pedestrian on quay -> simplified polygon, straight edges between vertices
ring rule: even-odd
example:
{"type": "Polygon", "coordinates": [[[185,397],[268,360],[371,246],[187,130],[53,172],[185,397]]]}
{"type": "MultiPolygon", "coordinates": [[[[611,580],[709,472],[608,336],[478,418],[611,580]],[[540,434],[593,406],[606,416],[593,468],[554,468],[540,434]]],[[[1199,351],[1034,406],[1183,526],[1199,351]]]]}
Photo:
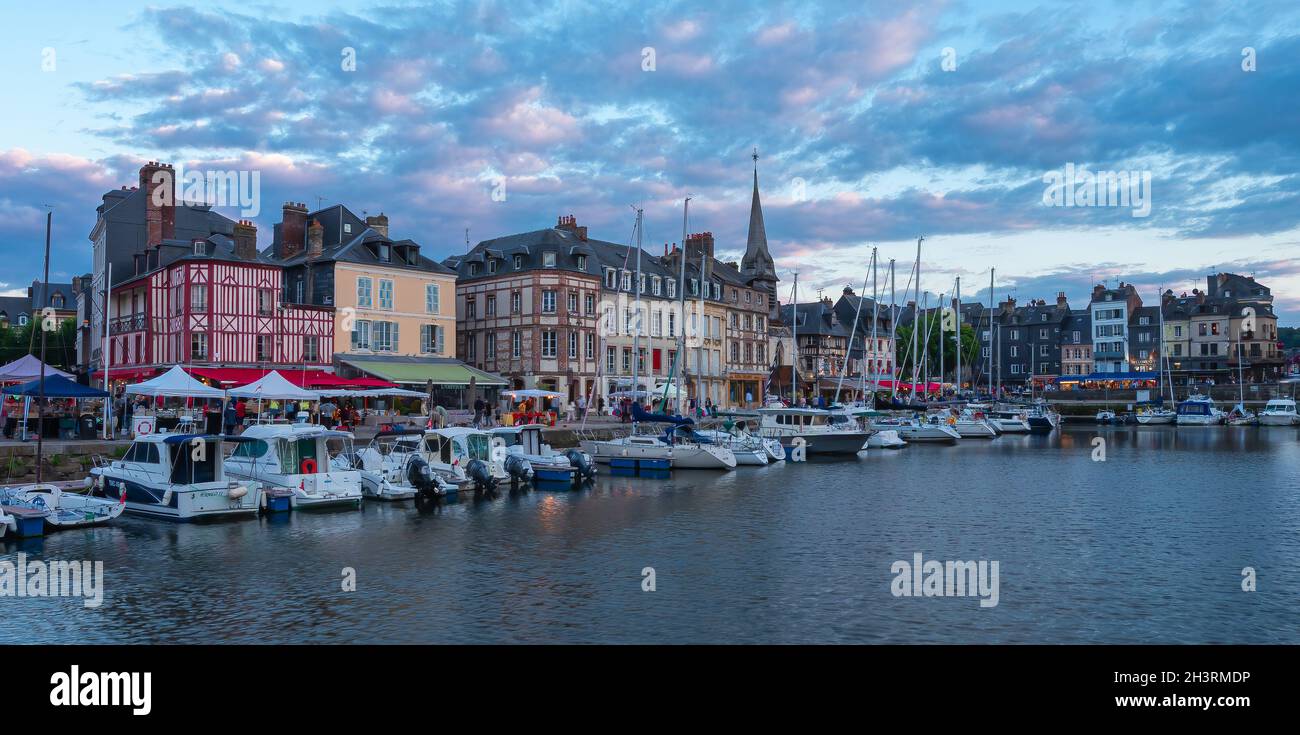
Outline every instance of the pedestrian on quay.
{"type": "Polygon", "coordinates": [[[236,425],[238,421],[237,412],[234,403],[227,403],[223,412],[223,433],[229,436],[233,436],[236,431],[236,425]]]}

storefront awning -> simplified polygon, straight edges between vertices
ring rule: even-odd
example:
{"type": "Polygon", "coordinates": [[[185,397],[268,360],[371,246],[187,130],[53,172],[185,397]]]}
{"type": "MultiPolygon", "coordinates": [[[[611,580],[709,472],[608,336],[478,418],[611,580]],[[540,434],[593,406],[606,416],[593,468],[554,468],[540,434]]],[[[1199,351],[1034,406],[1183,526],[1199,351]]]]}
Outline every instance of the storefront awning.
{"type": "MultiPolygon", "coordinates": [[[[121,380],[134,382],[144,380],[155,376],[159,371],[154,368],[109,368],[109,379],[115,381],[121,380]]],[[[104,371],[97,371],[92,374],[92,381],[99,382],[104,379],[104,371]]]]}
{"type": "Polygon", "coordinates": [[[438,361],[417,360],[401,361],[355,359],[351,358],[340,361],[362,372],[395,383],[424,386],[430,380],[437,386],[460,387],[468,386],[471,378],[475,378],[475,384],[480,387],[507,386],[507,381],[500,377],[454,360],[438,361]]]}
{"type": "MultiPolygon", "coordinates": [[[[280,374],[291,383],[300,387],[310,388],[317,387],[390,387],[391,384],[380,381],[357,382],[317,369],[300,370],[279,369],[280,374]]],[[[260,368],[222,368],[186,367],[187,372],[194,376],[207,379],[223,387],[241,386],[256,382],[267,376],[273,370],[260,368]]]]}

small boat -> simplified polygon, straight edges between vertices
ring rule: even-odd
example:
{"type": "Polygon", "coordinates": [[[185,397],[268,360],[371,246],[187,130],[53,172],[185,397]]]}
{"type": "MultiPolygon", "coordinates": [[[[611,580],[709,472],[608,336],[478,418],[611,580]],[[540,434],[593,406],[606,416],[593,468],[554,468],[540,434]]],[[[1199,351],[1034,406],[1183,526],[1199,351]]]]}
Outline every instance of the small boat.
{"type": "MultiPolygon", "coordinates": [[[[503,427],[491,429],[492,443],[502,442],[507,453],[512,457],[516,457],[531,470],[531,478],[541,482],[576,482],[593,477],[596,473],[596,463],[591,456],[577,449],[568,449],[560,453],[542,441],[543,426],[531,424],[513,427],[503,427]]],[[[517,465],[506,458],[506,468],[512,478],[522,478],[522,465],[517,465]]]]}
{"type": "Polygon", "coordinates": [[[1258,421],[1260,425],[1275,426],[1292,426],[1300,424],[1300,416],[1297,412],[1297,405],[1295,400],[1291,398],[1277,398],[1269,400],[1265,407],[1258,415],[1258,421]]]}
{"type": "Polygon", "coordinates": [[[464,475],[474,488],[482,490],[495,489],[501,481],[510,481],[511,475],[506,469],[506,453],[502,451],[501,456],[494,456],[490,432],[467,427],[448,427],[428,430],[425,439],[426,451],[432,452],[434,437],[441,437],[436,457],[430,456],[429,461],[442,460],[438,463],[453,468],[463,468],[464,475]]]}
{"type": "Polygon", "coordinates": [[[1235,426],[1258,425],[1258,417],[1252,412],[1246,409],[1240,403],[1225,415],[1224,419],[1226,424],[1235,426]]]}
{"type": "Polygon", "coordinates": [[[1096,413],[1095,418],[1096,423],[1101,424],[1113,424],[1117,422],[1117,417],[1114,411],[1107,409],[1102,409],[1096,413]]]}
{"type": "Polygon", "coordinates": [[[824,409],[792,407],[766,407],[757,409],[760,418],[760,436],[778,440],[783,447],[794,447],[797,439],[802,439],[807,455],[853,455],[867,448],[867,442],[876,428],[863,429],[843,412],[824,409]]]}
{"type": "Polygon", "coordinates": [[[667,460],[673,469],[733,469],[736,465],[736,457],[729,449],[694,434],[694,421],[690,418],[648,413],[639,404],[633,403],[634,434],[607,440],[585,439],[581,441],[583,450],[594,457],[597,462],[608,463],[614,459],[667,460]],[[635,430],[646,423],[670,424],[662,435],[639,433],[635,430]],[[679,435],[677,428],[685,428],[689,430],[679,435]]]}
{"type": "Polygon", "coordinates": [[[900,438],[907,442],[946,443],[957,443],[961,436],[951,424],[937,416],[924,416],[916,415],[912,417],[905,417],[873,421],[872,427],[878,430],[894,430],[900,438]]]}
{"type": "Polygon", "coordinates": [[[1005,433],[1032,433],[1028,420],[1027,414],[1024,410],[998,409],[990,412],[989,421],[999,431],[1005,433]]]}
{"type": "Polygon", "coordinates": [[[1213,399],[1207,396],[1199,394],[1193,394],[1184,401],[1178,404],[1176,421],[1177,425],[1196,425],[1200,426],[1220,424],[1224,422],[1224,413],[1215,407],[1213,399]]]}
{"type": "Polygon", "coordinates": [[[907,442],[901,438],[897,431],[890,429],[886,429],[877,431],[870,436],[867,445],[870,448],[891,449],[900,449],[906,446],[907,442]]]}
{"type": "Polygon", "coordinates": [[[124,496],[116,499],[103,498],[72,492],[67,492],[56,485],[45,483],[0,490],[0,502],[8,505],[46,511],[45,523],[56,528],[70,528],[91,526],[108,522],[121,515],[125,507],[124,496]]]}
{"type": "Polygon", "coordinates": [[[1151,406],[1139,410],[1135,416],[1137,423],[1144,425],[1150,425],[1173,424],[1177,416],[1177,412],[1158,406],[1151,406]]]}
{"type": "Polygon", "coordinates": [[[765,442],[761,437],[742,432],[713,429],[714,430],[698,430],[696,434],[714,443],[727,448],[735,455],[737,465],[766,465],[773,459],[765,442]]]}
{"type": "Polygon", "coordinates": [[[418,497],[426,499],[456,494],[460,485],[469,482],[463,468],[450,462],[450,446],[447,447],[447,462],[441,460],[443,439],[438,435],[428,436],[428,430],[413,428],[379,432],[367,446],[350,459],[349,466],[357,468],[361,477],[363,492],[366,496],[386,500],[400,500],[418,497]]]}
{"type": "Polygon", "coordinates": [[[230,476],[260,482],[264,489],[279,488],[291,491],[290,502],[293,510],[345,506],[359,509],[363,496],[360,471],[340,467],[332,461],[332,455],[353,455],[352,434],[306,423],[289,424],[259,424],[248,427],[240,436],[226,438],[236,444],[236,449],[225,461],[226,471],[230,476]]]}
{"type": "Polygon", "coordinates": [[[987,417],[982,411],[974,411],[967,409],[959,413],[950,412],[954,421],[948,423],[957,431],[961,438],[994,438],[998,437],[998,431],[992,426],[987,417]]]}
{"type": "Polygon", "coordinates": [[[215,435],[177,434],[164,432],[137,437],[122,458],[109,461],[99,459],[91,474],[95,494],[100,497],[125,499],[125,512],[172,520],[189,521],[201,518],[240,515],[256,515],[260,508],[262,496],[261,484],[255,481],[227,479],[221,445],[223,437],[215,435]]]}
{"type": "Polygon", "coordinates": [[[1057,421],[1052,412],[1046,408],[1040,405],[1035,405],[1030,407],[1026,413],[1026,419],[1032,434],[1047,434],[1056,428],[1057,421]]]}

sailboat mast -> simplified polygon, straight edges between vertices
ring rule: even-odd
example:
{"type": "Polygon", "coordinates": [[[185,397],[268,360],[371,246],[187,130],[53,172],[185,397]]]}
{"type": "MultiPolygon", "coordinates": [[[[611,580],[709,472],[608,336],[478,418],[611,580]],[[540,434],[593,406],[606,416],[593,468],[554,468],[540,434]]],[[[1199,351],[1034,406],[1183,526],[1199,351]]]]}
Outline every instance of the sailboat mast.
{"type": "MultiPolygon", "coordinates": [[[[704,286],[706,259],[708,255],[706,249],[701,245],[700,271],[697,290],[699,311],[698,316],[699,323],[697,327],[697,408],[702,409],[704,405],[703,381],[704,361],[705,353],[700,328],[704,326],[707,317],[704,310],[704,286]]],[[[682,255],[685,256],[685,248],[682,255]]]]}
{"type": "Polygon", "coordinates": [[[955,303],[954,308],[955,312],[956,332],[956,374],[955,379],[957,397],[961,396],[962,384],[961,355],[962,350],[961,335],[961,303],[960,276],[956,277],[955,298],[955,303]]]}
{"type": "Polygon", "coordinates": [[[641,359],[640,346],[640,335],[642,330],[641,291],[641,265],[643,226],[643,209],[638,208],[636,224],[636,246],[637,250],[636,275],[634,286],[634,305],[635,321],[632,381],[632,400],[639,402],[639,364],[641,359]]]}
{"type": "MultiPolygon", "coordinates": [[[[36,484],[42,483],[43,443],[43,422],[45,402],[45,375],[47,368],[45,363],[48,331],[46,328],[44,316],[33,314],[36,320],[33,324],[33,328],[39,328],[41,332],[41,347],[40,360],[41,364],[39,380],[39,398],[37,416],[36,484]]],[[[48,293],[49,287],[49,270],[52,217],[52,209],[47,214],[47,220],[44,257],[44,276],[42,284],[42,300],[47,303],[51,300],[48,293]]]]}
{"type": "Polygon", "coordinates": [[[677,357],[675,367],[676,411],[677,415],[682,415],[682,390],[684,382],[682,378],[682,368],[685,364],[686,348],[686,318],[685,305],[686,265],[686,246],[690,197],[686,197],[684,201],[683,222],[683,233],[681,243],[680,260],[681,258],[679,285],[678,283],[680,321],[679,328],[677,357]]]}
{"type": "Polygon", "coordinates": [[[995,398],[994,385],[994,356],[995,350],[993,325],[994,315],[994,286],[995,268],[990,268],[989,309],[989,331],[988,346],[989,350],[988,365],[988,381],[990,398],[995,398]]]}
{"type": "Polygon", "coordinates": [[[797,295],[798,279],[798,272],[795,270],[794,274],[792,298],[792,404],[797,403],[798,397],[799,382],[798,375],[798,350],[797,333],[798,315],[797,311],[798,301],[797,295]]]}
{"type": "MultiPolygon", "coordinates": [[[[858,324],[863,300],[864,297],[859,296],[853,324],[845,355],[837,384],[836,391],[834,396],[833,403],[838,403],[844,377],[847,371],[858,324]]],[[[868,276],[864,277],[863,294],[865,294],[868,276]]],[[[874,248],[872,259],[874,264],[874,248]]]]}
{"type": "Polygon", "coordinates": [[[944,294],[940,294],[938,302],[939,332],[938,350],[939,354],[939,374],[940,394],[942,397],[942,386],[945,376],[945,363],[944,359],[945,345],[945,339],[944,316],[943,308],[944,304],[944,294]]]}
{"type": "Polygon", "coordinates": [[[896,290],[895,259],[890,259],[890,292],[891,296],[890,315],[890,341],[891,347],[894,351],[891,357],[891,401],[896,399],[899,379],[901,379],[901,366],[897,364],[896,330],[897,326],[896,303],[896,290]]]}
{"type": "Polygon", "coordinates": [[[912,400],[915,401],[917,396],[917,375],[919,351],[917,339],[920,326],[920,316],[919,312],[921,299],[920,294],[921,268],[921,244],[924,238],[918,238],[915,268],[916,282],[914,289],[915,294],[914,305],[913,341],[912,362],[912,400]]]}
{"type": "MultiPolygon", "coordinates": [[[[873,384],[878,382],[879,371],[878,366],[879,356],[877,331],[879,314],[878,293],[878,248],[873,248],[872,261],[872,299],[873,303],[872,316],[871,350],[873,356],[871,360],[871,379],[873,384]]],[[[866,373],[864,368],[863,375],[863,396],[865,404],[865,379],[866,373]]],[[[864,356],[868,353],[864,349],[864,356]]]]}

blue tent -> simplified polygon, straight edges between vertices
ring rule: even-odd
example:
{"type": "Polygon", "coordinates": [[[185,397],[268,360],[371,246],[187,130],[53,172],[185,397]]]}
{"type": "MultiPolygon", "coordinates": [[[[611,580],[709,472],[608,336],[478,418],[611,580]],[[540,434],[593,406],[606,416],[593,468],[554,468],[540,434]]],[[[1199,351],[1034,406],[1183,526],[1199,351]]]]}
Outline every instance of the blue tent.
{"type": "MultiPolygon", "coordinates": [[[[58,375],[50,375],[45,378],[44,385],[44,393],[47,398],[99,398],[108,397],[108,392],[95,388],[81,385],[73,381],[58,375]]],[[[39,397],[41,392],[40,379],[8,387],[3,390],[4,394],[22,396],[39,397]]]]}

